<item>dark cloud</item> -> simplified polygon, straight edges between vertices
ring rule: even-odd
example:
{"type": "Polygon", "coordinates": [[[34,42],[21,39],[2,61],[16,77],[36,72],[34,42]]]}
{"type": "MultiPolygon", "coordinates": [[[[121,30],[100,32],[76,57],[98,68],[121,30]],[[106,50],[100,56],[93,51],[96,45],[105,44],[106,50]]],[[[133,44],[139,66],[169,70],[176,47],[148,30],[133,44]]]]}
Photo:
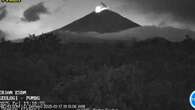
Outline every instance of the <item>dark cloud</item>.
{"type": "Polygon", "coordinates": [[[4,19],[6,17],[7,13],[6,6],[2,6],[1,8],[0,6],[0,21],[4,19]]]}
{"type": "Polygon", "coordinates": [[[24,18],[22,18],[23,21],[32,22],[39,20],[40,20],[40,14],[47,14],[48,12],[47,8],[43,5],[43,2],[40,3],[35,5],[34,5],[27,9],[23,14],[24,18]]]}
{"type": "Polygon", "coordinates": [[[151,12],[155,14],[171,14],[174,18],[176,20],[182,21],[191,22],[195,23],[195,11],[194,13],[195,8],[194,3],[195,5],[195,0],[123,0],[130,5],[131,4],[135,4],[139,7],[136,8],[138,8],[145,12],[151,12]]]}

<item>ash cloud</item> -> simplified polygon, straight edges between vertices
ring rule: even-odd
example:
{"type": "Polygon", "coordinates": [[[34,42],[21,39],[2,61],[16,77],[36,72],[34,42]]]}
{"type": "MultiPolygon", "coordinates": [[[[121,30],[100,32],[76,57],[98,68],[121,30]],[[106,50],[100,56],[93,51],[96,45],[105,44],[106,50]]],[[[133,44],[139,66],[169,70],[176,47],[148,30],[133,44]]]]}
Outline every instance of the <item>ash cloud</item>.
{"type": "Polygon", "coordinates": [[[22,21],[33,22],[40,20],[40,15],[43,14],[48,14],[48,9],[44,6],[43,2],[40,3],[32,6],[26,10],[25,10],[23,14],[24,18],[21,19],[22,21]]]}
{"type": "Polygon", "coordinates": [[[6,6],[2,6],[1,8],[0,6],[0,21],[4,19],[6,17],[7,13],[6,6]]]}
{"type": "Polygon", "coordinates": [[[163,14],[171,14],[174,20],[186,22],[191,23],[195,23],[195,14],[194,12],[195,8],[194,3],[195,5],[195,0],[124,0],[125,2],[125,3],[129,4],[130,7],[132,5],[130,4],[135,4],[139,7],[136,7],[142,10],[140,11],[153,13],[158,15],[163,14]]]}

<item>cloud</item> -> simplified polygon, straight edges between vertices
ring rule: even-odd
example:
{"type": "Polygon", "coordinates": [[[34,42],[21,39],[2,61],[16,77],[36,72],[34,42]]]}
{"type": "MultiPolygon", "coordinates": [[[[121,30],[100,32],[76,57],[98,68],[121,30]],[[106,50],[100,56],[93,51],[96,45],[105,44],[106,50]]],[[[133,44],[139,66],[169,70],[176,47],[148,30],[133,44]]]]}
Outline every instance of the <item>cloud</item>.
{"type": "Polygon", "coordinates": [[[6,17],[7,13],[6,6],[2,6],[1,8],[0,6],[0,21],[4,19],[6,17]]]}
{"type": "Polygon", "coordinates": [[[185,29],[181,29],[170,27],[166,27],[150,26],[141,26],[143,27],[139,27],[133,28],[118,32],[110,33],[101,34],[100,36],[96,36],[99,38],[115,40],[132,40],[132,38],[136,38],[136,40],[144,40],[156,37],[161,37],[166,39],[170,41],[183,41],[186,35],[190,35],[191,38],[195,39],[195,32],[185,29]]]}
{"type": "Polygon", "coordinates": [[[24,18],[22,18],[22,21],[33,22],[39,20],[40,20],[40,14],[48,14],[48,10],[47,9],[43,4],[43,2],[42,2],[40,3],[39,3],[35,5],[32,6],[25,11],[24,12],[23,14],[24,18]]]}
{"type": "Polygon", "coordinates": [[[194,12],[195,8],[194,3],[195,5],[195,0],[124,0],[126,5],[127,4],[129,5],[125,8],[131,8],[132,4],[138,7],[136,8],[139,9],[143,12],[153,13],[158,15],[165,14],[171,15],[173,17],[172,19],[179,21],[191,23],[195,23],[195,14],[194,12]]]}

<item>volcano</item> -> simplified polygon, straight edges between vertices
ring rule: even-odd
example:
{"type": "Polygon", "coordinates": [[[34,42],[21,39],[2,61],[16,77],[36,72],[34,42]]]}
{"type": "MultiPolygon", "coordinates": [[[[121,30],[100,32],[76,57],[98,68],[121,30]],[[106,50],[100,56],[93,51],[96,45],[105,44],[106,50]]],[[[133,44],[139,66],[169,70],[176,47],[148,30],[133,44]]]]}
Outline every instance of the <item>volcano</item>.
{"type": "Polygon", "coordinates": [[[80,32],[92,32],[105,33],[118,32],[127,29],[136,27],[140,27],[140,25],[124,17],[117,13],[112,11],[107,8],[105,8],[99,9],[100,7],[96,7],[96,11],[93,12],[87,15],[82,18],[75,21],[66,26],[59,29],[57,30],[61,31],[65,31],[80,32]],[[97,10],[98,8],[99,10],[97,10]]]}

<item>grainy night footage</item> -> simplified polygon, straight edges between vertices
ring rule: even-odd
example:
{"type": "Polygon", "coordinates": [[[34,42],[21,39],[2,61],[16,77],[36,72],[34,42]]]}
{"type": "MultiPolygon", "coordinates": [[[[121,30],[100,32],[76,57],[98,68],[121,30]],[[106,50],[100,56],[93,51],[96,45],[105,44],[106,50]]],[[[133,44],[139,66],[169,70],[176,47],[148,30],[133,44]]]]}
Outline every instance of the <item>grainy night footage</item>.
{"type": "Polygon", "coordinates": [[[195,23],[194,0],[94,0],[1,0],[0,5],[0,109],[3,110],[193,110],[195,106],[195,23]]]}

